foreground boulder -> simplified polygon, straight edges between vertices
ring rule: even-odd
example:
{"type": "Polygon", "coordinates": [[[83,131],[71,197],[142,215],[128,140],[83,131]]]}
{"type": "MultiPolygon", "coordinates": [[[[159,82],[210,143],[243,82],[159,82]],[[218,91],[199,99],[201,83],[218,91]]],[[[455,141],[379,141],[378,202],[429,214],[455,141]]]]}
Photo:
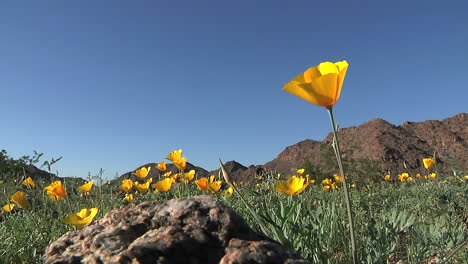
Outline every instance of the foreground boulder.
{"type": "Polygon", "coordinates": [[[240,215],[211,196],[199,196],[190,198],[171,200],[164,202],[144,202],[138,205],[132,205],[126,208],[113,210],[107,213],[105,217],[85,227],[79,231],[70,231],[49,246],[44,257],[45,263],[187,263],[239,263],[309,263],[290,250],[269,238],[252,230],[240,215]]]}

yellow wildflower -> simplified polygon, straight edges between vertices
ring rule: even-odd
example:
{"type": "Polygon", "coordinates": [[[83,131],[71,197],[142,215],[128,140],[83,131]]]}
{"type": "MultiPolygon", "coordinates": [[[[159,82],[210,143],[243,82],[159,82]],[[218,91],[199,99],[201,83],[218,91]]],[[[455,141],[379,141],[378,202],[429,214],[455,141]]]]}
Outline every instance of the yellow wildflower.
{"type": "Polygon", "coordinates": [[[402,182],[404,182],[410,177],[408,173],[403,173],[399,175],[399,180],[402,182]]]}
{"type": "Polygon", "coordinates": [[[167,165],[165,161],[162,162],[157,164],[157,169],[162,172],[166,171],[167,169],[167,165]]]}
{"type": "Polygon", "coordinates": [[[134,182],[134,186],[138,189],[138,191],[144,194],[147,192],[150,186],[150,181],[148,181],[144,183],[139,184],[141,183],[138,182],[134,182]]]}
{"type": "Polygon", "coordinates": [[[15,204],[10,203],[5,205],[1,208],[6,212],[8,213],[10,212],[14,209],[15,205],[15,204]]]}
{"type": "Polygon", "coordinates": [[[424,167],[429,170],[434,167],[435,164],[435,160],[431,158],[424,158],[423,161],[424,167]]]}
{"type": "Polygon", "coordinates": [[[172,171],[169,171],[165,173],[162,175],[165,177],[170,177],[172,175],[172,171]]]}
{"type": "Polygon", "coordinates": [[[21,191],[17,191],[16,193],[12,195],[10,200],[12,201],[22,208],[27,209],[30,207],[30,204],[26,197],[26,193],[21,191]]]}
{"type": "Polygon", "coordinates": [[[204,177],[202,178],[201,178],[195,181],[195,183],[200,190],[204,191],[208,189],[209,182],[208,178],[204,177]]]}
{"type": "Polygon", "coordinates": [[[134,175],[140,178],[146,178],[148,175],[151,169],[151,167],[143,167],[139,169],[134,172],[133,175],[134,175]]]}
{"type": "Polygon", "coordinates": [[[134,195],[130,193],[126,193],[125,196],[125,200],[129,202],[132,202],[134,199],[134,195]]]}
{"type": "Polygon", "coordinates": [[[340,175],[336,174],[333,175],[336,182],[343,183],[343,179],[340,175]]]}
{"type": "Polygon", "coordinates": [[[166,158],[174,163],[180,170],[184,170],[186,167],[187,158],[183,157],[182,156],[182,149],[180,149],[175,151],[174,151],[169,154],[168,155],[166,158]]]}
{"type": "Polygon", "coordinates": [[[302,169],[297,170],[297,173],[301,175],[305,172],[305,169],[302,168],[302,169]]]}
{"type": "Polygon", "coordinates": [[[195,176],[195,172],[196,174],[195,170],[191,170],[188,172],[183,174],[182,177],[182,181],[187,184],[191,182],[194,178],[195,176]]]}
{"type": "Polygon", "coordinates": [[[391,176],[389,173],[388,175],[386,175],[384,179],[387,181],[390,181],[392,177],[391,176]]]}
{"type": "Polygon", "coordinates": [[[32,178],[30,177],[29,177],[23,181],[22,184],[27,187],[30,188],[35,188],[36,186],[36,185],[32,178]]]}
{"type": "Polygon", "coordinates": [[[229,189],[224,190],[221,194],[225,196],[232,196],[233,194],[233,188],[231,187],[227,188],[229,189]]]}
{"type": "Polygon", "coordinates": [[[217,193],[221,188],[222,186],[223,180],[218,180],[216,181],[210,182],[208,186],[208,190],[213,194],[217,193]]]}
{"type": "Polygon", "coordinates": [[[340,97],[342,88],[348,67],[347,61],[335,62],[337,63],[328,62],[324,62],[317,66],[310,68],[305,72],[297,76],[291,81],[285,85],[283,89],[301,98],[319,106],[330,107],[336,104],[340,97]]]}
{"type": "Polygon", "coordinates": [[[308,185],[308,184],[303,177],[291,176],[288,180],[284,181],[280,181],[275,184],[275,187],[276,191],[289,195],[297,195],[303,191],[308,185]]]}
{"type": "Polygon", "coordinates": [[[332,179],[326,178],[328,179],[324,179],[322,182],[322,184],[324,184],[331,185],[332,183],[332,179]]]}
{"type": "Polygon", "coordinates": [[[173,182],[171,178],[166,178],[162,180],[157,182],[156,183],[151,185],[154,188],[159,192],[166,192],[170,190],[173,182]]]}
{"type": "Polygon", "coordinates": [[[68,224],[73,225],[80,229],[84,227],[84,225],[91,223],[92,221],[99,211],[98,208],[93,208],[89,209],[85,208],[80,211],[80,212],[76,213],[68,214],[66,218],[65,217],[64,222],[68,224]]]}
{"type": "Polygon", "coordinates": [[[45,188],[47,191],[47,193],[53,201],[59,201],[67,196],[67,194],[66,190],[61,181],[55,181],[45,188]]]}
{"type": "Polygon", "coordinates": [[[129,192],[134,186],[134,184],[132,180],[128,179],[124,179],[123,181],[122,179],[122,185],[121,183],[120,189],[126,192],[129,192]]]}
{"type": "Polygon", "coordinates": [[[89,194],[89,193],[91,190],[94,184],[94,181],[90,181],[77,188],[78,191],[83,192],[89,194]]]}

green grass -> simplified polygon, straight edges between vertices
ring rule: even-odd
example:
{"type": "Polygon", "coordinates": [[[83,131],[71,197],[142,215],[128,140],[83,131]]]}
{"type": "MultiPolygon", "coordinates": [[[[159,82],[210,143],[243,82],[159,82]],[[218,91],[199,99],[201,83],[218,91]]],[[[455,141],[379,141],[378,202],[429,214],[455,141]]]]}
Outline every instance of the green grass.
{"type": "MultiPolygon", "coordinates": [[[[400,260],[406,263],[427,263],[434,258],[442,259],[464,241],[468,239],[467,231],[468,217],[467,203],[468,183],[451,176],[441,176],[436,179],[418,179],[414,182],[393,183],[383,182],[351,190],[351,195],[357,240],[358,255],[361,263],[395,263],[400,260]]],[[[269,172],[265,180],[259,181],[260,186],[250,185],[239,186],[240,193],[267,224],[268,235],[293,249],[313,263],[351,263],[348,227],[341,189],[328,191],[324,191],[321,184],[311,185],[298,196],[288,196],[274,191],[275,176],[269,172]]],[[[118,189],[108,185],[94,186],[91,197],[81,197],[73,191],[77,187],[65,184],[69,194],[66,201],[53,202],[45,193],[42,186],[29,190],[5,177],[5,183],[0,184],[2,207],[16,190],[28,192],[28,198],[32,205],[31,209],[17,209],[12,213],[4,213],[0,223],[0,263],[39,263],[46,247],[73,227],[63,223],[63,219],[70,211],[76,212],[83,208],[98,207],[100,211],[96,219],[102,218],[105,213],[112,209],[124,207],[128,205],[118,189]]],[[[146,201],[159,201],[208,193],[198,190],[193,182],[188,185],[180,183],[174,186],[169,193],[135,195],[135,203],[146,201]]],[[[217,193],[220,200],[240,213],[256,231],[261,229],[238,196],[225,197],[217,193]]],[[[468,250],[459,250],[449,263],[461,263],[468,258],[468,250]]]]}

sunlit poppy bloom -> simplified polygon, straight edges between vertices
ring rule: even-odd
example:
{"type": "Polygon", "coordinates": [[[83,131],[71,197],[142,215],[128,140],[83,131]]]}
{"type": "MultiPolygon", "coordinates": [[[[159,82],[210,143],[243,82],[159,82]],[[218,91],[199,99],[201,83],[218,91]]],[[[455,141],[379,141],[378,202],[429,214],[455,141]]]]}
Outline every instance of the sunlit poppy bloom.
{"type": "Polygon", "coordinates": [[[45,188],[47,191],[47,193],[53,201],[59,201],[67,196],[67,194],[66,190],[61,181],[55,181],[45,188]]]}
{"type": "Polygon", "coordinates": [[[125,197],[124,199],[129,202],[131,202],[135,199],[134,198],[133,194],[129,193],[127,193],[126,192],[125,197]]]}
{"type": "Polygon", "coordinates": [[[418,178],[423,178],[423,176],[419,173],[417,173],[416,176],[418,178]]]}
{"type": "Polygon", "coordinates": [[[16,193],[12,195],[10,200],[12,201],[16,204],[22,208],[27,209],[30,207],[30,204],[26,197],[26,193],[21,191],[17,191],[16,193]]]}
{"type": "Polygon", "coordinates": [[[98,208],[93,208],[89,209],[85,208],[80,211],[80,212],[76,213],[68,214],[66,218],[65,217],[64,222],[68,224],[73,225],[80,229],[84,227],[84,225],[91,223],[92,221],[99,211],[98,208]]]}
{"type": "Polygon", "coordinates": [[[204,177],[202,178],[201,178],[195,181],[195,183],[200,190],[204,191],[208,189],[209,182],[208,178],[204,177]]]}
{"type": "Polygon", "coordinates": [[[179,168],[181,170],[185,170],[187,162],[187,158],[184,157],[179,160],[175,161],[172,162],[177,166],[175,167],[179,168]]]}
{"type": "Polygon", "coordinates": [[[336,174],[333,175],[336,182],[343,183],[343,179],[340,175],[336,174]]]}
{"type": "Polygon", "coordinates": [[[15,205],[16,204],[9,203],[11,204],[7,204],[2,207],[3,210],[8,213],[12,211],[14,209],[15,205]]]}
{"type": "Polygon", "coordinates": [[[133,175],[134,175],[140,178],[146,178],[148,175],[151,169],[151,167],[143,167],[139,169],[134,172],[133,175]]]}
{"type": "Polygon", "coordinates": [[[303,177],[291,176],[288,180],[284,181],[280,181],[275,184],[275,187],[276,191],[289,195],[297,195],[303,191],[308,185],[308,184],[303,177]]]}
{"type": "Polygon", "coordinates": [[[432,174],[428,175],[428,178],[433,179],[437,178],[437,174],[435,173],[430,173],[432,174]]]}
{"type": "Polygon", "coordinates": [[[144,194],[147,192],[150,186],[150,182],[148,181],[144,183],[139,184],[141,183],[137,182],[134,182],[134,186],[138,189],[138,191],[144,194]]]}
{"type": "Polygon", "coordinates": [[[35,188],[36,186],[36,185],[32,178],[30,177],[29,177],[23,181],[22,184],[27,187],[30,188],[35,188]]]}
{"type": "Polygon", "coordinates": [[[305,172],[305,169],[301,169],[297,170],[297,173],[301,175],[305,172]]]}
{"type": "Polygon", "coordinates": [[[133,181],[129,179],[124,179],[126,180],[122,180],[122,185],[121,183],[120,189],[126,192],[129,192],[134,186],[134,185],[133,181]]]}
{"type": "Polygon", "coordinates": [[[217,180],[219,181],[214,181],[209,183],[208,188],[209,191],[213,194],[217,193],[221,188],[222,186],[223,180],[217,180]]]}
{"type": "Polygon", "coordinates": [[[324,184],[331,185],[333,181],[331,181],[333,180],[328,178],[323,180],[322,179],[322,184],[324,184]]]}
{"type": "Polygon", "coordinates": [[[162,172],[166,171],[167,169],[167,165],[165,161],[162,162],[157,164],[157,169],[162,172]]]}
{"type": "Polygon", "coordinates": [[[182,181],[187,184],[191,182],[194,178],[196,173],[195,170],[191,170],[188,172],[183,174],[182,177],[182,181]]]}
{"type": "Polygon", "coordinates": [[[173,162],[176,160],[178,160],[182,158],[183,150],[181,149],[174,151],[167,155],[166,159],[167,159],[173,162]]]}
{"type": "Polygon", "coordinates": [[[183,157],[182,156],[182,149],[180,149],[175,151],[174,151],[169,154],[168,155],[166,158],[174,163],[180,170],[184,170],[186,168],[187,158],[183,157]]]}
{"type": "Polygon", "coordinates": [[[356,188],[356,184],[351,184],[351,188],[356,188]]]}
{"type": "Polygon", "coordinates": [[[334,181],[331,185],[332,189],[334,189],[334,190],[339,188],[339,187],[334,181]]]}
{"type": "Polygon", "coordinates": [[[165,173],[162,175],[165,177],[170,177],[172,175],[172,171],[169,171],[165,173]]]}
{"type": "Polygon", "coordinates": [[[390,181],[391,179],[391,175],[389,174],[384,177],[384,178],[386,181],[390,181]]]}
{"type": "Polygon", "coordinates": [[[324,188],[323,189],[327,191],[331,189],[331,186],[330,185],[326,185],[322,187],[324,188]]]}
{"type": "Polygon", "coordinates": [[[408,173],[403,173],[399,175],[399,180],[402,182],[404,182],[410,177],[408,173]]]}
{"type": "Polygon", "coordinates": [[[175,182],[183,176],[183,173],[176,173],[172,175],[171,178],[173,179],[173,183],[175,182]]]}
{"type": "Polygon", "coordinates": [[[90,181],[86,183],[77,188],[77,190],[81,192],[88,193],[90,192],[94,184],[94,181],[90,181]]]}
{"type": "Polygon", "coordinates": [[[173,183],[171,178],[167,178],[150,185],[154,188],[159,192],[166,192],[170,190],[172,186],[172,182],[173,183]]]}
{"type": "Polygon", "coordinates": [[[324,107],[331,107],[336,104],[340,97],[342,88],[348,67],[348,61],[335,62],[337,63],[328,62],[324,62],[317,66],[310,68],[303,73],[297,76],[291,81],[285,85],[284,90],[312,103],[324,107]]]}
{"type": "Polygon", "coordinates": [[[233,188],[231,187],[227,188],[229,189],[224,190],[221,194],[224,196],[232,196],[233,194],[233,188]]]}
{"type": "Polygon", "coordinates": [[[413,179],[415,178],[409,177],[405,180],[409,182],[414,182],[415,180],[413,179]]]}
{"type": "Polygon", "coordinates": [[[435,164],[435,160],[431,158],[424,158],[423,161],[424,167],[429,170],[433,168],[435,164]]]}

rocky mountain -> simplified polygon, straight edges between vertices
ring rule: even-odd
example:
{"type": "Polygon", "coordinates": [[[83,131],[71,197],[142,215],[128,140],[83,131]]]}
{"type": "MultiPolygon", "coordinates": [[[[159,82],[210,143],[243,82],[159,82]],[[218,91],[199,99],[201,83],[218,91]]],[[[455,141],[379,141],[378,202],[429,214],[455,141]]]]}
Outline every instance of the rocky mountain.
{"type": "MultiPolygon", "coordinates": [[[[394,125],[382,119],[373,119],[359,126],[339,129],[340,144],[345,162],[348,161],[350,170],[355,172],[372,170],[375,175],[384,175],[390,172],[395,175],[403,172],[416,173],[425,173],[421,159],[436,156],[438,173],[451,174],[453,169],[468,171],[468,145],[465,140],[468,136],[468,117],[466,113],[461,113],[452,117],[442,120],[432,120],[421,122],[406,122],[401,125],[394,125]]],[[[253,165],[246,167],[235,161],[226,162],[226,167],[234,181],[249,181],[262,172],[271,170],[288,175],[293,174],[297,169],[307,165],[322,173],[337,173],[332,146],[332,136],[331,132],[323,141],[318,141],[307,139],[296,144],[288,147],[273,160],[263,165],[253,165]]],[[[201,168],[188,163],[187,170],[193,169],[197,170],[198,178],[213,174],[217,175],[219,170],[209,172],[201,168]]],[[[125,178],[135,178],[129,172],[117,178],[118,183],[125,178]]],[[[144,165],[154,167],[149,176],[156,176],[155,162],[144,165]]],[[[171,164],[168,170],[177,171],[176,167],[171,164]]]]}

